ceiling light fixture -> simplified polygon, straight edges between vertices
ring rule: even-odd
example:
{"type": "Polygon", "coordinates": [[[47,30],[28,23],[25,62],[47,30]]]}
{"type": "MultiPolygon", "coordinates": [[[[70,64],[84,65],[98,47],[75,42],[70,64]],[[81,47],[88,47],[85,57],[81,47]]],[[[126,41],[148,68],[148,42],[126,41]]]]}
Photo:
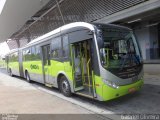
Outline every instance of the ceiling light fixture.
{"type": "Polygon", "coordinates": [[[145,26],[148,27],[159,25],[158,24],[160,23],[155,23],[151,24],[145,26]]]}
{"type": "Polygon", "coordinates": [[[139,21],[141,21],[140,17],[139,19],[137,19],[130,21],[127,22],[128,24],[133,23],[139,21]]]}

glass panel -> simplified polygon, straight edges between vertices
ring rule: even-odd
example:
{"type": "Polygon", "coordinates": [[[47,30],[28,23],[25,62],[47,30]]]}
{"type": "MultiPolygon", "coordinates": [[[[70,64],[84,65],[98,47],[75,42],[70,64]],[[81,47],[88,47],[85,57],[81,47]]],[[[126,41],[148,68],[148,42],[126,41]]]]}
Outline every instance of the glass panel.
{"type": "MultiPolygon", "coordinates": [[[[106,69],[119,76],[122,75],[122,72],[126,73],[130,73],[128,72],[131,71],[134,73],[132,74],[133,76],[139,73],[137,72],[136,74],[136,68],[139,72],[141,69],[142,58],[140,52],[137,42],[132,31],[122,28],[124,29],[113,27],[115,28],[109,28],[105,27],[107,28],[101,28],[101,31],[103,44],[100,49],[100,53],[102,66],[106,69]]],[[[122,76],[125,77],[130,76],[126,74],[122,76]]]]}
{"type": "Polygon", "coordinates": [[[40,46],[36,45],[38,46],[35,46],[35,60],[40,60],[41,59],[40,54],[40,46]]]}
{"type": "Polygon", "coordinates": [[[18,53],[16,52],[17,53],[12,53],[9,58],[9,61],[12,62],[17,62],[18,60],[18,53]]]}
{"type": "Polygon", "coordinates": [[[28,61],[32,60],[31,57],[31,50],[32,49],[28,48],[24,50],[23,53],[23,57],[24,61],[28,61]]]}
{"type": "Polygon", "coordinates": [[[102,62],[105,68],[119,68],[123,69],[125,67],[131,67],[141,63],[141,58],[139,50],[134,36],[133,37],[133,33],[129,31],[117,31],[109,29],[103,29],[103,36],[105,52],[106,52],[105,56],[107,60],[108,64],[106,62],[102,62]]]}
{"type": "Polygon", "coordinates": [[[51,57],[54,58],[60,58],[62,56],[61,53],[62,46],[61,45],[61,37],[57,37],[59,38],[53,38],[52,43],[52,50],[51,54],[52,52],[51,57]]]}
{"type": "Polygon", "coordinates": [[[69,49],[68,40],[68,35],[64,35],[66,36],[63,36],[63,57],[68,57],[69,53],[69,49]]]}

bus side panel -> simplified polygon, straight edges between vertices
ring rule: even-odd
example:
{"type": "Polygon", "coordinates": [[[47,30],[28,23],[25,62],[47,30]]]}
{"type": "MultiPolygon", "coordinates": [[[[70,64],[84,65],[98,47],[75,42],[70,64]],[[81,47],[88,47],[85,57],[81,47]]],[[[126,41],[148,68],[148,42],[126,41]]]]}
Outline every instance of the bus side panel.
{"type": "Polygon", "coordinates": [[[8,67],[10,69],[11,69],[13,75],[15,75],[20,76],[19,69],[19,62],[9,62],[8,67]]]}
{"type": "Polygon", "coordinates": [[[66,61],[62,64],[64,65],[64,70],[69,80],[73,81],[72,67],[70,63],[70,61],[66,61]]]}
{"type": "MultiPolygon", "coordinates": [[[[68,36],[67,34],[61,37],[62,36],[59,36],[57,37],[52,39],[51,50],[51,64],[49,75],[50,76],[52,77],[52,82],[53,86],[57,87],[58,85],[58,80],[60,79],[56,79],[60,73],[61,74],[62,74],[68,78],[69,82],[70,82],[71,79],[72,81],[72,74],[69,58],[69,49],[68,36]],[[67,55],[64,55],[64,53],[67,53],[67,55]]],[[[70,84],[71,86],[73,85],[71,84],[70,84]]]]}
{"type": "Polygon", "coordinates": [[[63,73],[64,72],[64,68],[63,63],[62,61],[55,60],[51,60],[51,64],[52,68],[51,66],[52,70],[52,75],[51,76],[55,78],[61,71],[63,73]]]}
{"type": "MultiPolygon", "coordinates": [[[[49,73],[48,74],[51,80],[50,85],[51,83],[54,87],[58,87],[58,79],[55,78],[57,78],[59,74],[64,74],[62,75],[66,76],[70,83],[71,83],[72,79],[73,81],[72,77],[72,73],[70,63],[69,61],[63,62],[64,61],[53,60],[52,58],[51,63],[51,67],[47,68],[49,69],[49,73]]],[[[71,85],[72,87],[72,84],[71,85]]]]}
{"type": "Polygon", "coordinates": [[[23,66],[22,61],[23,63],[22,54],[22,50],[19,50],[18,56],[19,62],[19,72],[21,77],[24,77],[23,68],[23,66]]]}
{"type": "Polygon", "coordinates": [[[41,82],[39,83],[44,83],[43,77],[42,64],[41,60],[37,61],[24,61],[23,64],[23,70],[25,74],[25,71],[29,71],[28,72],[30,76],[30,79],[34,81],[41,82]]]}
{"type": "Polygon", "coordinates": [[[94,89],[98,100],[103,101],[103,87],[104,83],[102,82],[102,78],[100,76],[94,75],[94,84],[95,82],[94,89]]]}
{"type": "Polygon", "coordinates": [[[8,68],[9,69],[11,70],[13,75],[15,75],[20,76],[19,65],[18,52],[17,50],[16,52],[14,52],[9,55],[8,68]]]}

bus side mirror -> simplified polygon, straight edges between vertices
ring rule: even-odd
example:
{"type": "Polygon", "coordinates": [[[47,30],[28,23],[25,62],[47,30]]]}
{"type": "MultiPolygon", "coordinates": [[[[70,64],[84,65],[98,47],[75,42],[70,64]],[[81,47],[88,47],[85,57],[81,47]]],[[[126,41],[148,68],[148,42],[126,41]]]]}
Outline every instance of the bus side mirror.
{"type": "Polygon", "coordinates": [[[101,48],[100,51],[100,55],[102,59],[102,64],[104,64],[104,66],[107,62],[107,57],[106,59],[107,55],[105,49],[106,48],[101,48]]]}
{"type": "Polygon", "coordinates": [[[103,65],[107,68],[109,65],[109,49],[107,48],[101,48],[100,51],[102,62],[103,65]]]}

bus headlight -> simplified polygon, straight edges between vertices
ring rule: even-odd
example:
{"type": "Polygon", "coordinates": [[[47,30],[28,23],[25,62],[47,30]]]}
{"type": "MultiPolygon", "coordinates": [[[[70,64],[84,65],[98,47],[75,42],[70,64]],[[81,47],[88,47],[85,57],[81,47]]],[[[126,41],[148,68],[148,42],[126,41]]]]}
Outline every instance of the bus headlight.
{"type": "Polygon", "coordinates": [[[105,83],[109,86],[113,88],[118,89],[120,87],[118,86],[114,83],[115,82],[105,80],[105,83]]]}

